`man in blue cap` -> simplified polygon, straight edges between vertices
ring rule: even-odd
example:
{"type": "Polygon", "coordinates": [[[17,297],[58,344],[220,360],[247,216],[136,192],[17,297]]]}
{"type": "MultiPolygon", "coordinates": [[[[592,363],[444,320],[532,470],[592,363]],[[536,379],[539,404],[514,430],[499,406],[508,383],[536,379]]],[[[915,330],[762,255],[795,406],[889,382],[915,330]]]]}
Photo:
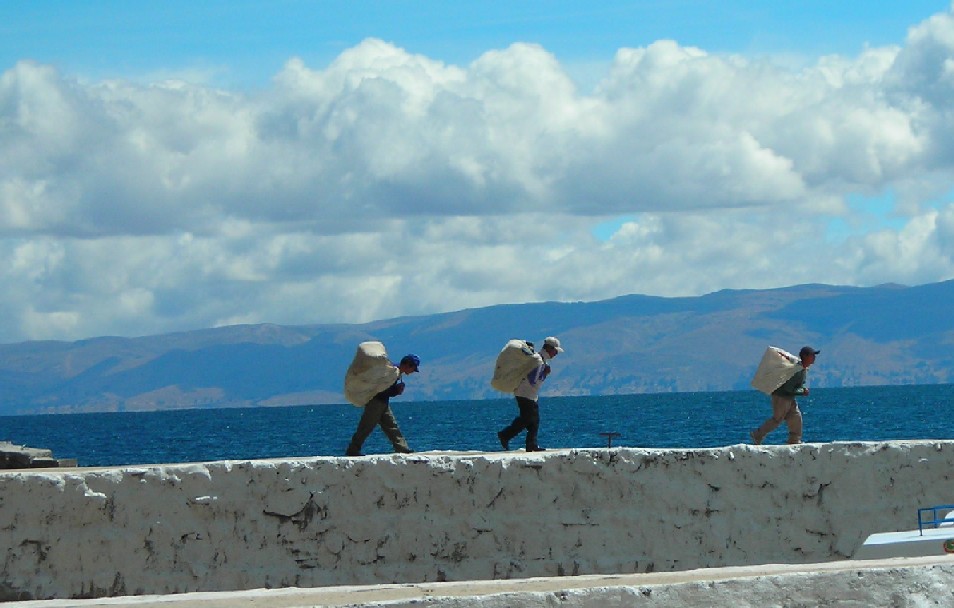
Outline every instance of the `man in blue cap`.
{"type": "Polygon", "coordinates": [[[398,453],[412,453],[406,441],[389,406],[389,398],[403,394],[405,386],[402,376],[417,372],[420,364],[420,358],[412,353],[403,357],[397,367],[400,371],[398,378],[391,387],[377,394],[365,405],[356,430],[346,451],[346,456],[361,456],[361,447],[374,428],[379,425],[398,453]]]}

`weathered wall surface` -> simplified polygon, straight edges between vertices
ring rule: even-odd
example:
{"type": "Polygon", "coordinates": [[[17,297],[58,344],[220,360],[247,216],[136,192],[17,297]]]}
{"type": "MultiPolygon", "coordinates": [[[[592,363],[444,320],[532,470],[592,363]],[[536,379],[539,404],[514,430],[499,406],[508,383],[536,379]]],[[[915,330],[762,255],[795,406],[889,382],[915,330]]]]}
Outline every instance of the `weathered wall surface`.
{"type": "Polygon", "coordinates": [[[0,599],[70,598],[278,587],[514,578],[576,574],[645,572],[766,563],[809,563],[848,558],[870,532],[916,527],[916,507],[953,501],[954,442],[808,444],[794,447],[741,446],[693,450],[589,449],[526,454],[446,454],[233,462],[61,471],[0,472],[0,550],[4,551],[0,599]]]}

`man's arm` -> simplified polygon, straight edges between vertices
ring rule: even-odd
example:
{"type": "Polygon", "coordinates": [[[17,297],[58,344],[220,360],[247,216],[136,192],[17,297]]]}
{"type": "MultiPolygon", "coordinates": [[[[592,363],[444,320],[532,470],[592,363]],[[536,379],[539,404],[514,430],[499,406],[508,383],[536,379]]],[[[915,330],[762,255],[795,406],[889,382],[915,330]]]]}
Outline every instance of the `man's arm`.
{"type": "Polygon", "coordinates": [[[405,384],[402,379],[398,379],[388,390],[389,396],[392,397],[397,396],[403,394],[405,388],[405,384]]]}
{"type": "Polygon", "coordinates": [[[807,389],[804,388],[804,384],[806,380],[805,370],[803,369],[797,372],[787,381],[774,391],[775,394],[787,397],[794,397],[800,395],[807,394],[807,389]]]}
{"type": "Polygon", "coordinates": [[[531,371],[527,376],[526,380],[532,385],[536,385],[544,381],[547,377],[550,371],[550,367],[548,364],[544,363],[531,371]]]}

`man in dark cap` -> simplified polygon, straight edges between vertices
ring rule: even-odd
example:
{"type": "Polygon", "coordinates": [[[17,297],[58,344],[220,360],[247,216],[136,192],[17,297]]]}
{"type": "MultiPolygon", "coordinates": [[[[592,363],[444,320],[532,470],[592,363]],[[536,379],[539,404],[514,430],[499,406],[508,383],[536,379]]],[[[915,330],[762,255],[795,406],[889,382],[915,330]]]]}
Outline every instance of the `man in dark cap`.
{"type": "Polygon", "coordinates": [[[401,359],[400,363],[396,366],[400,372],[397,379],[392,386],[374,396],[365,406],[357,428],[347,449],[346,456],[362,456],[360,450],[364,442],[378,424],[393,446],[396,453],[408,453],[412,452],[399,428],[396,420],[389,406],[389,398],[403,394],[405,386],[402,376],[417,372],[420,364],[420,358],[413,354],[408,354],[401,359]]]}
{"type": "Polygon", "coordinates": [[[794,397],[809,394],[809,389],[805,386],[808,368],[813,364],[820,351],[809,346],[805,346],[799,350],[799,356],[801,368],[788,380],[784,383],[771,394],[771,401],[773,413],[759,428],[749,434],[756,445],[760,445],[768,433],[774,430],[784,421],[787,425],[789,433],[787,443],[792,444],[801,443],[802,435],[802,414],[794,397]]]}

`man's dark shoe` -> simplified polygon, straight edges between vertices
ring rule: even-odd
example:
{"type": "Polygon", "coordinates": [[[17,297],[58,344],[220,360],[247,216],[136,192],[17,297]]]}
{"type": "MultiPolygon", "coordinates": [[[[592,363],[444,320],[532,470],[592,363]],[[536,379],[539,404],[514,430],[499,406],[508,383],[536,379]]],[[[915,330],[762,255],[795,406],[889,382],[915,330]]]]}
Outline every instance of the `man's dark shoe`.
{"type": "Polygon", "coordinates": [[[363,456],[363,454],[359,453],[361,452],[356,450],[348,449],[345,454],[345,456],[352,457],[356,457],[363,456]]]}
{"type": "Polygon", "coordinates": [[[509,440],[505,438],[505,437],[502,432],[498,432],[497,436],[499,440],[504,451],[509,451],[509,440]]]}
{"type": "Polygon", "coordinates": [[[414,453],[412,449],[406,448],[408,449],[398,449],[394,450],[398,453],[405,454],[410,454],[414,453]]]}
{"type": "Polygon", "coordinates": [[[534,446],[536,447],[529,448],[525,451],[531,452],[535,452],[546,451],[546,448],[538,446],[534,446]]]}

